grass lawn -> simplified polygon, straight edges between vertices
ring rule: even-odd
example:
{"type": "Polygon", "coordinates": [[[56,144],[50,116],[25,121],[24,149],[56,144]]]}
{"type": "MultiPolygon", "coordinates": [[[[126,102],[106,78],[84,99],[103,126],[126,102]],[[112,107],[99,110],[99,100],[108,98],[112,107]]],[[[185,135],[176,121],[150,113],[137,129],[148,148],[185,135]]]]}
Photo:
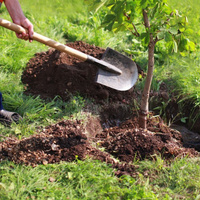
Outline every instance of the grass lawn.
{"type": "MultiPolygon", "coordinates": [[[[43,165],[33,168],[28,166],[18,165],[8,162],[0,162],[0,199],[4,200],[9,199],[15,200],[26,199],[96,199],[179,199],[200,199],[200,158],[188,159],[188,158],[177,160],[172,163],[167,163],[158,157],[157,161],[148,161],[134,162],[138,167],[138,175],[135,179],[127,176],[118,178],[114,175],[113,170],[106,164],[88,159],[84,161],[77,161],[70,163],[64,163],[49,165],[43,165]],[[148,171],[149,177],[144,176],[144,171],[148,171]]],[[[14,33],[5,29],[0,26],[0,90],[3,94],[4,98],[4,109],[15,111],[22,115],[24,119],[20,124],[13,124],[10,129],[0,124],[0,141],[4,140],[4,137],[13,135],[19,138],[25,137],[36,133],[37,126],[42,128],[63,118],[68,119],[72,114],[76,118],[81,118],[81,111],[85,104],[82,98],[78,97],[73,97],[69,102],[62,102],[59,97],[47,102],[38,97],[28,96],[24,95],[24,86],[21,82],[21,75],[31,57],[38,52],[45,51],[49,48],[37,42],[30,43],[17,39],[14,33]],[[79,102],[74,106],[74,98],[79,102]]],[[[35,31],[41,34],[63,43],[70,41],[81,40],[104,48],[109,46],[120,51],[127,51],[132,47],[129,34],[119,33],[115,35],[99,28],[101,15],[88,12],[83,0],[58,0],[54,1],[46,0],[41,1],[37,0],[34,1],[22,0],[20,2],[25,14],[33,23],[35,27],[35,31]]],[[[160,62],[156,62],[155,73],[155,78],[161,80],[166,80],[170,79],[174,80],[174,88],[182,94],[194,101],[198,107],[200,100],[200,87],[198,87],[200,82],[200,65],[199,60],[200,54],[199,47],[200,7],[199,0],[191,0],[189,4],[187,0],[169,0],[169,4],[180,10],[188,16],[190,24],[188,28],[192,30],[190,33],[190,39],[195,41],[196,45],[196,51],[190,54],[188,52],[183,55],[168,55],[160,62]]],[[[11,20],[4,5],[1,6],[0,13],[0,17],[11,20]]],[[[142,53],[137,59],[144,67],[147,61],[146,53],[142,53]]]]}

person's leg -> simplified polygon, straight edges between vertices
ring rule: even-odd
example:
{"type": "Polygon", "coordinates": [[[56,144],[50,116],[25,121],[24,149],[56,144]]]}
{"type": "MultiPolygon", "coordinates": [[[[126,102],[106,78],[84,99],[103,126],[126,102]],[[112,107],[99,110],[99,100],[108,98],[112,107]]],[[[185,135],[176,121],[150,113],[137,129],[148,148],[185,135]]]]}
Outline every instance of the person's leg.
{"type": "Polygon", "coordinates": [[[3,104],[2,103],[3,99],[1,91],[0,93],[0,110],[4,109],[3,108],[3,104]]]}

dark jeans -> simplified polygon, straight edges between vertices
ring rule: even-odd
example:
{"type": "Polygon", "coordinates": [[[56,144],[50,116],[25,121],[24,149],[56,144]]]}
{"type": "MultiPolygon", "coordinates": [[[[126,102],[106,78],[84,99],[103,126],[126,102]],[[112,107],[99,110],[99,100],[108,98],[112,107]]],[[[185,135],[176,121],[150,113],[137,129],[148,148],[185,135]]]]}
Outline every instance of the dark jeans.
{"type": "Polygon", "coordinates": [[[2,97],[2,93],[0,91],[0,110],[4,109],[3,108],[2,102],[3,98],[2,97]]]}

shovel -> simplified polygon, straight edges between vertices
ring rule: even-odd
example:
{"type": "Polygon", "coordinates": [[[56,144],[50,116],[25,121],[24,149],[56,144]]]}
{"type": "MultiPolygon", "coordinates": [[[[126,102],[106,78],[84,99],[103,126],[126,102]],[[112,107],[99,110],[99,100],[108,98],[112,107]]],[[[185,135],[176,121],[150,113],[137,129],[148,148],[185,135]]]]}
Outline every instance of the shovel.
{"type": "MultiPolygon", "coordinates": [[[[49,46],[58,50],[64,52],[81,60],[84,61],[95,64],[98,68],[98,70],[96,78],[96,82],[111,88],[121,91],[125,91],[131,89],[136,82],[138,77],[138,72],[136,64],[131,59],[124,55],[108,47],[103,55],[101,60],[95,58],[91,56],[74,49],[55,41],[51,39],[34,32],[33,38],[32,39],[49,46]]],[[[19,33],[26,32],[24,28],[8,21],[0,18],[0,25],[15,32],[19,33]]]]}

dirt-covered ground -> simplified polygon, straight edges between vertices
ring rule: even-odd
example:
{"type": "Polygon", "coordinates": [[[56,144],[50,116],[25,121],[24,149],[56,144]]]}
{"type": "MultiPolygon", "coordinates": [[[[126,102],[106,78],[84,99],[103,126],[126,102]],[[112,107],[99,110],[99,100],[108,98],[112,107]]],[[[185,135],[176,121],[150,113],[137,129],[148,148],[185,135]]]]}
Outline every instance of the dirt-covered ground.
{"type": "MultiPolygon", "coordinates": [[[[132,89],[126,92],[117,92],[113,89],[109,89],[99,84],[95,83],[96,76],[97,72],[97,66],[83,62],[69,55],[60,52],[56,50],[50,49],[49,51],[41,53],[36,54],[34,58],[31,59],[27,65],[27,67],[22,76],[22,82],[26,84],[27,90],[26,92],[32,94],[39,95],[44,98],[52,98],[58,95],[66,101],[69,97],[69,93],[75,94],[79,93],[83,96],[92,98],[99,102],[109,99],[111,101],[117,101],[128,100],[134,96],[134,90],[132,89]]],[[[105,50],[101,48],[79,41],[74,43],[67,43],[68,46],[83,52],[99,59],[101,58],[105,50]]]]}
{"type": "MultiPolygon", "coordinates": [[[[70,94],[77,94],[94,99],[102,108],[99,117],[88,117],[86,125],[79,121],[61,121],[58,123],[47,127],[36,134],[27,138],[20,140],[13,138],[9,138],[0,143],[0,160],[8,159],[18,163],[22,163],[33,166],[40,164],[57,163],[61,161],[72,161],[78,158],[83,160],[87,157],[100,160],[111,164],[116,170],[116,175],[129,174],[134,176],[135,166],[130,163],[136,159],[142,160],[145,159],[156,159],[156,154],[160,155],[165,159],[171,159],[186,156],[199,156],[199,153],[193,148],[186,148],[181,133],[166,126],[159,117],[151,116],[148,121],[148,127],[146,131],[139,128],[137,116],[132,113],[133,110],[126,108],[139,93],[133,89],[125,92],[120,92],[95,83],[95,78],[97,69],[94,65],[83,62],[52,49],[48,51],[36,54],[29,62],[22,76],[22,82],[26,85],[26,94],[39,95],[43,98],[53,98],[58,95],[65,101],[69,100],[70,94]],[[99,150],[99,147],[103,147],[106,151],[99,150]]],[[[68,46],[72,47],[100,59],[105,50],[82,42],[68,43],[68,46]]],[[[138,72],[142,73],[141,68],[138,72]]]]}

